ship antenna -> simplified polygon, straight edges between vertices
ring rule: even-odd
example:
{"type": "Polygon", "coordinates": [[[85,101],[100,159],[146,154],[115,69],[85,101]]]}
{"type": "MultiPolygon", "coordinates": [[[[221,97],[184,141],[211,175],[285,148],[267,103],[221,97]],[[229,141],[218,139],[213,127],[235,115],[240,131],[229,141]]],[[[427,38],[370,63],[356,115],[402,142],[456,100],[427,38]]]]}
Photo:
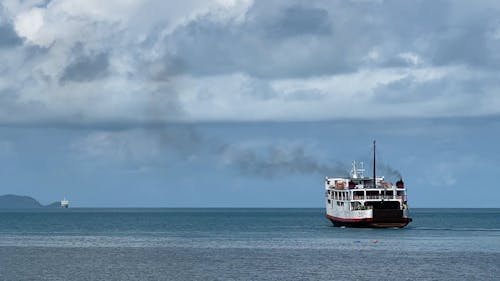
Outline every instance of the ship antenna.
{"type": "Polygon", "coordinates": [[[373,144],[373,180],[374,188],[376,188],[376,142],[374,139],[373,144]]]}

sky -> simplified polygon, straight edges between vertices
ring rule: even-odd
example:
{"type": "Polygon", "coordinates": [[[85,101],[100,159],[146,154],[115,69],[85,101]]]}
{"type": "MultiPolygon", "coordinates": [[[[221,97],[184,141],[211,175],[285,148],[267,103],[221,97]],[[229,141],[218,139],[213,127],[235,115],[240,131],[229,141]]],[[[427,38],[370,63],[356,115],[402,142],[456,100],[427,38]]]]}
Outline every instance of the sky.
{"type": "Polygon", "coordinates": [[[324,203],[324,177],[344,174],[353,159],[370,163],[372,141],[376,139],[380,173],[392,180],[401,175],[408,189],[410,207],[500,207],[500,187],[495,178],[500,172],[499,147],[500,137],[500,4],[496,1],[386,1],[382,0],[308,1],[195,0],[177,1],[149,0],[42,0],[1,0],[0,8],[0,194],[30,195],[46,204],[67,197],[73,206],[86,207],[322,207],[324,203]]]}

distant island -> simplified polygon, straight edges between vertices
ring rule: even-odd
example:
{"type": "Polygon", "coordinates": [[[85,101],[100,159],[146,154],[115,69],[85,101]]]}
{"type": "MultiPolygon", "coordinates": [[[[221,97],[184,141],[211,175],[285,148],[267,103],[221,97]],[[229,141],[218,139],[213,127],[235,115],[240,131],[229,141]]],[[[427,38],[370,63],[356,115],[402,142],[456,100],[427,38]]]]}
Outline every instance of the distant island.
{"type": "Polygon", "coordinates": [[[46,205],[42,205],[39,201],[29,196],[25,196],[8,194],[6,195],[0,195],[0,209],[25,209],[48,208],[60,208],[60,202],[54,202],[50,204],[46,205]]]}

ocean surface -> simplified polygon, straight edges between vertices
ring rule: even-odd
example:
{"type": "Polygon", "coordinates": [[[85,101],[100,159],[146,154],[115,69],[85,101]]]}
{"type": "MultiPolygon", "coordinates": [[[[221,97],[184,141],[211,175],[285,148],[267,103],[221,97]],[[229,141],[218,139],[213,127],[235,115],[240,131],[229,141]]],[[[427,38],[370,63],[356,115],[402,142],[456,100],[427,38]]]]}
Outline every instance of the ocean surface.
{"type": "Polygon", "coordinates": [[[70,209],[24,210],[0,210],[0,280],[257,280],[500,280],[500,209],[411,209],[411,215],[414,220],[406,229],[359,229],[334,227],[324,216],[324,209],[70,209]]]}

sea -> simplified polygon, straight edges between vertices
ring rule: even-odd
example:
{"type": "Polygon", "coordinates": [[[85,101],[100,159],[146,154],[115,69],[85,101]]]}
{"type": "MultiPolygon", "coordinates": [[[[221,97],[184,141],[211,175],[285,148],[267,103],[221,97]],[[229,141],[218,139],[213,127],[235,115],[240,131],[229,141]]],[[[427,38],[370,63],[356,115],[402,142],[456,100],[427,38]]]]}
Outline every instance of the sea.
{"type": "Polygon", "coordinates": [[[237,208],[113,209],[70,208],[35,210],[0,210],[0,280],[248,280],[500,280],[500,209],[411,209],[412,222],[404,229],[371,229],[334,227],[325,217],[324,209],[241,209],[237,208]]]}

